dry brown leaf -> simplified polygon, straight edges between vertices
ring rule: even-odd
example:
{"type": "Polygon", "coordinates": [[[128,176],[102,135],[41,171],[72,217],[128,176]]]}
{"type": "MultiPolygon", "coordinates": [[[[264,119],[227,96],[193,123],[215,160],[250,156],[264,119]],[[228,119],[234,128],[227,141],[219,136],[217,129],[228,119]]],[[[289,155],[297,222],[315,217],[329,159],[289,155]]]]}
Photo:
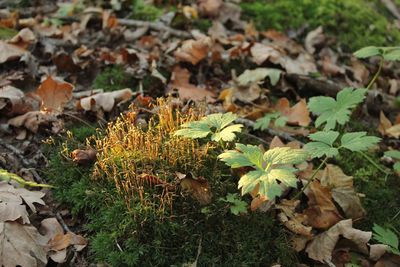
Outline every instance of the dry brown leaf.
{"type": "Polygon", "coordinates": [[[359,198],[357,194],[354,189],[352,176],[348,176],[344,174],[340,167],[328,164],[324,170],[320,179],[322,186],[327,187],[331,190],[333,199],[337,202],[344,212],[347,218],[358,219],[366,215],[366,213],[362,206],[359,198]]]}
{"type": "Polygon", "coordinates": [[[307,105],[304,99],[300,100],[298,103],[291,107],[290,108],[290,103],[288,99],[286,98],[280,98],[275,106],[276,110],[277,110],[281,112],[283,116],[287,117],[287,121],[288,123],[302,126],[307,126],[310,124],[311,120],[309,111],[307,107],[307,105]]]}
{"type": "Polygon", "coordinates": [[[214,17],[218,16],[220,9],[223,4],[223,0],[197,0],[199,11],[201,15],[210,17],[214,17]]]}
{"type": "Polygon", "coordinates": [[[320,62],[322,66],[323,72],[325,74],[334,76],[340,74],[345,74],[345,70],[344,68],[339,66],[333,61],[331,57],[325,56],[324,56],[320,62]]]}
{"type": "Polygon", "coordinates": [[[54,128],[55,125],[60,122],[54,114],[48,112],[42,111],[31,111],[24,114],[8,120],[8,124],[15,127],[24,127],[34,133],[38,131],[40,125],[47,125],[52,124],[53,126],[53,132],[57,133],[58,128],[54,128]]]}
{"type": "Polygon", "coordinates": [[[322,229],[327,229],[338,222],[342,219],[332,200],[332,195],[328,188],[322,187],[319,181],[315,179],[310,185],[305,192],[308,198],[308,208],[303,212],[307,217],[307,224],[315,228],[322,229]]]}
{"type": "Polygon", "coordinates": [[[278,136],[273,136],[275,137],[271,140],[269,148],[272,149],[272,148],[281,147],[289,147],[295,149],[300,149],[301,145],[298,141],[293,141],[289,142],[286,144],[284,144],[278,136]]]}
{"type": "Polygon", "coordinates": [[[19,47],[15,45],[11,44],[9,44],[1,40],[0,41],[0,52],[1,50],[0,57],[0,64],[1,64],[8,61],[17,59],[19,58],[27,52],[26,50],[19,47]]]}
{"type": "Polygon", "coordinates": [[[210,203],[212,199],[212,194],[211,189],[207,180],[201,177],[196,178],[195,180],[190,174],[185,174],[179,173],[177,172],[176,174],[180,181],[180,186],[183,191],[191,192],[190,193],[193,198],[197,200],[201,205],[205,205],[210,203]]]}
{"type": "Polygon", "coordinates": [[[301,202],[298,200],[289,200],[283,199],[281,203],[276,205],[276,208],[282,211],[278,215],[278,219],[292,232],[303,236],[312,237],[312,227],[309,227],[303,224],[307,218],[302,214],[296,213],[295,210],[296,206],[301,202]]]}
{"type": "Polygon", "coordinates": [[[35,42],[36,42],[36,37],[34,33],[28,28],[22,28],[17,35],[12,38],[9,42],[10,43],[14,44],[24,49],[25,49],[31,44],[35,42]]]}
{"type": "Polygon", "coordinates": [[[259,43],[255,43],[251,48],[250,51],[252,56],[252,60],[257,64],[260,65],[263,63],[267,60],[275,64],[279,62],[279,59],[282,55],[280,51],[272,45],[268,45],[259,43]]]}
{"type": "Polygon", "coordinates": [[[206,58],[209,52],[212,45],[212,41],[210,37],[203,37],[197,40],[188,40],[184,41],[181,47],[176,50],[174,54],[176,58],[177,61],[182,61],[189,62],[195,65],[203,59],[206,58]]]}
{"type": "Polygon", "coordinates": [[[45,248],[46,238],[40,234],[35,227],[28,225],[23,225],[16,222],[0,222],[0,266],[9,267],[21,266],[22,267],[28,267],[37,266],[41,264],[45,265],[47,262],[47,258],[45,248]]]}
{"type": "Polygon", "coordinates": [[[311,259],[322,262],[330,262],[332,259],[332,253],[339,238],[341,236],[354,242],[355,245],[362,251],[368,253],[368,250],[366,245],[372,236],[372,232],[366,232],[352,228],[352,219],[347,220],[343,220],[339,222],[333,226],[328,230],[316,236],[309,244],[306,249],[306,252],[311,259]]]}
{"type": "Polygon", "coordinates": [[[295,74],[306,75],[317,72],[317,69],[314,58],[309,54],[307,53],[300,53],[297,58],[293,59],[292,57],[288,56],[283,56],[279,58],[279,62],[276,63],[278,63],[285,69],[287,73],[291,74],[291,73],[295,74]]]}
{"type": "Polygon", "coordinates": [[[189,81],[190,77],[190,73],[187,69],[179,67],[180,66],[176,66],[173,70],[170,84],[168,85],[168,89],[167,94],[177,88],[179,96],[182,100],[190,100],[200,101],[206,99],[209,103],[214,101],[215,94],[212,92],[203,88],[190,83],[189,81]]]}
{"type": "Polygon", "coordinates": [[[6,114],[10,114],[17,113],[18,110],[22,109],[23,103],[24,94],[21,90],[16,88],[9,85],[6,86],[1,88],[0,89],[0,111],[4,110],[6,114]]]}
{"type": "Polygon", "coordinates": [[[110,112],[116,104],[120,104],[124,103],[128,101],[132,98],[133,94],[132,90],[128,88],[123,89],[111,92],[99,93],[92,96],[84,97],[78,101],[78,107],[87,111],[95,111],[102,110],[106,112],[110,112]]]}
{"type": "Polygon", "coordinates": [[[309,32],[306,37],[305,40],[305,47],[308,53],[309,52],[310,54],[314,54],[315,50],[315,46],[322,44],[325,40],[325,35],[324,35],[322,26],[320,26],[314,30],[309,32]]]}
{"type": "Polygon", "coordinates": [[[390,120],[386,117],[384,113],[381,110],[380,115],[380,122],[378,127],[378,131],[383,135],[392,137],[396,138],[399,138],[400,136],[400,123],[393,125],[390,120]]]}
{"type": "Polygon", "coordinates": [[[62,111],[65,105],[72,97],[72,92],[74,87],[72,84],[54,79],[52,76],[48,76],[41,84],[36,91],[36,94],[40,96],[42,100],[41,110],[52,111],[62,111]]]}
{"type": "MultiPolygon", "coordinates": [[[[26,206],[22,204],[22,200],[19,201],[21,202],[4,202],[0,201],[0,222],[13,221],[17,220],[17,219],[21,218],[23,224],[27,224],[30,223],[28,216],[27,209],[26,211],[26,206]]],[[[1,195],[0,198],[1,200],[1,195]]]]}
{"type": "Polygon", "coordinates": [[[80,165],[87,165],[94,162],[96,160],[97,152],[95,149],[91,148],[83,150],[79,149],[72,151],[71,156],[74,162],[80,165]]]}
{"type": "Polygon", "coordinates": [[[353,75],[355,80],[362,84],[366,84],[368,82],[370,74],[368,70],[363,63],[359,60],[355,58],[353,58],[351,59],[353,75]]]}

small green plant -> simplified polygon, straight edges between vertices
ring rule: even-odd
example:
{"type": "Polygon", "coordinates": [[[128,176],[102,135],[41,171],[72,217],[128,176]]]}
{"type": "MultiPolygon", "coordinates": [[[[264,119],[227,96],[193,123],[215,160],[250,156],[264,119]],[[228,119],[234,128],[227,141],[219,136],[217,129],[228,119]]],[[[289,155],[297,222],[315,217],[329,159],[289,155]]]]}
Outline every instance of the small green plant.
{"type": "Polygon", "coordinates": [[[228,193],[226,197],[224,198],[220,198],[219,200],[224,202],[229,203],[230,207],[230,212],[235,215],[237,215],[247,213],[247,206],[248,206],[246,202],[240,199],[237,193],[228,193]]]}
{"type": "Polygon", "coordinates": [[[264,117],[257,119],[253,127],[256,130],[264,130],[268,129],[271,122],[273,120],[274,125],[278,127],[282,127],[285,126],[288,119],[288,118],[284,116],[279,112],[275,112],[273,113],[268,113],[264,115],[264,117]]]}
{"type": "Polygon", "coordinates": [[[330,97],[322,96],[314,97],[310,98],[308,105],[309,110],[316,115],[319,115],[315,122],[315,126],[318,127],[326,123],[324,129],[326,131],[336,128],[336,124],[343,125],[348,122],[351,113],[351,109],[353,108],[363,101],[365,97],[366,89],[358,88],[360,89],[348,88],[344,88],[337,94],[336,99],[330,97]]]}
{"type": "Polygon", "coordinates": [[[399,245],[399,241],[398,238],[394,232],[387,228],[384,228],[376,224],[374,224],[373,229],[373,239],[379,242],[388,246],[388,250],[392,253],[398,255],[400,255],[399,245]]]}
{"type": "Polygon", "coordinates": [[[321,156],[332,157],[339,155],[339,150],[344,148],[354,152],[364,151],[373,146],[377,144],[381,139],[377,137],[373,136],[366,136],[366,132],[357,132],[345,133],[341,136],[340,141],[340,145],[335,146],[335,142],[341,133],[334,131],[321,131],[309,135],[308,137],[313,141],[308,143],[303,147],[310,152],[311,157],[323,157],[321,156]]]}
{"type": "Polygon", "coordinates": [[[400,151],[396,150],[389,150],[391,151],[386,151],[384,154],[385,156],[390,157],[396,160],[396,161],[393,166],[393,170],[397,172],[400,172],[400,151]]]}
{"type": "Polygon", "coordinates": [[[219,113],[212,114],[202,118],[200,121],[194,121],[181,125],[182,129],[175,132],[175,136],[181,136],[194,139],[200,138],[204,138],[211,134],[211,140],[216,142],[225,141],[234,141],[237,132],[241,132],[242,124],[236,124],[230,125],[236,118],[237,120],[237,115],[230,112],[223,114],[219,113]]]}
{"type": "Polygon", "coordinates": [[[278,182],[279,181],[288,186],[296,187],[297,180],[294,173],[297,169],[287,165],[290,164],[297,164],[305,161],[308,155],[303,149],[294,149],[287,147],[279,147],[271,149],[263,153],[257,146],[240,144],[236,144],[236,150],[229,150],[219,155],[219,158],[232,168],[250,167],[255,168],[241,177],[239,181],[238,188],[241,189],[242,195],[252,192],[258,185],[258,195],[267,197],[269,199],[273,199],[281,195],[282,189],[278,182]]]}
{"type": "Polygon", "coordinates": [[[163,10],[159,8],[158,8],[152,4],[148,4],[143,1],[145,0],[133,0],[132,10],[133,12],[133,18],[140,20],[153,21],[157,19],[163,14],[163,10]]]}

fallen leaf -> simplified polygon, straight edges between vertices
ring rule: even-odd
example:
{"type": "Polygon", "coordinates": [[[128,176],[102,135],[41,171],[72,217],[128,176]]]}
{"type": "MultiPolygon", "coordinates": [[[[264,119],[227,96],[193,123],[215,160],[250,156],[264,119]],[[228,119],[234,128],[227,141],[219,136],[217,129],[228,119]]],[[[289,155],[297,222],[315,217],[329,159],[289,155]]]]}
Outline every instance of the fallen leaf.
{"type": "Polygon", "coordinates": [[[305,215],[301,214],[295,212],[295,208],[297,207],[300,202],[299,200],[289,200],[283,199],[280,204],[276,204],[276,208],[282,211],[278,215],[279,221],[287,227],[291,231],[296,234],[308,237],[312,237],[312,227],[306,226],[305,222],[307,218],[305,215]]]}
{"type": "Polygon", "coordinates": [[[204,16],[212,17],[216,17],[219,13],[221,7],[223,3],[223,1],[221,0],[198,0],[198,6],[200,14],[204,16]]]}
{"type": "Polygon", "coordinates": [[[48,76],[41,84],[36,91],[36,94],[40,96],[42,100],[41,110],[52,111],[62,111],[65,105],[72,97],[72,92],[74,87],[72,84],[54,79],[52,76],[48,76]]]}
{"type": "Polygon", "coordinates": [[[394,125],[391,122],[385,115],[381,110],[380,115],[380,122],[378,127],[378,131],[383,135],[392,137],[397,138],[399,138],[400,136],[400,123],[398,123],[394,125]]]}
{"type": "Polygon", "coordinates": [[[94,162],[96,160],[97,152],[95,149],[91,148],[83,150],[79,149],[72,151],[71,156],[74,162],[80,165],[87,165],[94,162]]]}
{"type": "Polygon", "coordinates": [[[278,49],[271,45],[268,45],[259,43],[255,43],[251,48],[250,50],[252,58],[252,59],[256,64],[260,65],[266,61],[267,60],[268,60],[273,63],[278,63],[280,58],[282,57],[281,53],[278,49]]]}
{"type": "Polygon", "coordinates": [[[309,32],[306,37],[305,40],[305,47],[308,53],[309,52],[310,54],[314,54],[316,49],[315,50],[315,46],[322,44],[325,40],[325,35],[324,35],[322,26],[320,26],[314,30],[309,32]]]}
{"type": "Polygon", "coordinates": [[[119,90],[110,92],[108,92],[95,94],[95,95],[82,98],[78,102],[78,108],[88,111],[95,111],[102,110],[106,112],[110,112],[116,104],[124,103],[128,101],[132,98],[133,94],[132,90],[128,88],[119,90]]]}
{"type": "Polygon", "coordinates": [[[24,102],[23,104],[24,93],[19,89],[8,85],[7,85],[7,86],[0,88],[0,111],[5,111],[6,114],[14,114],[19,112],[17,111],[23,109],[24,102]]]}
{"type": "Polygon", "coordinates": [[[12,38],[9,42],[20,47],[21,48],[26,49],[29,45],[37,41],[35,34],[28,28],[22,28],[17,35],[12,38]]]}
{"type": "Polygon", "coordinates": [[[180,181],[180,186],[183,191],[191,192],[190,193],[193,198],[197,200],[201,205],[205,205],[210,203],[212,199],[212,194],[211,189],[207,180],[201,177],[195,178],[197,179],[193,178],[190,174],[175,173],[180,181]]]}
{"type": "Polygon", "coordinates": [[[190,77],[190,73],[187,69],[179,67],[180,66],[176,66],[173,70],[171,79],[170,83],[168,87],[167,93],[171,92],[174,88],[178,90],[179,96],[182,100],[190,100],[200,101],[205,99],[209,102],[213,102],[215,97],[214,93],[202,87],[197,86],[189,82],[190,77]]]}
{"type": "Polygon", "coordinates": [[[46,238],[39,233],[36,228],[30,225],[23,225],[16,222],[0,222],[0,266],[9,267],[13,267],[17,266],[26,267],[45,265],[47,262],[47,258],[45,248],[46,238]]]}
{"type": "Polygon", "coordinates": [[[322,229],[327,229],[338,222],[342,219],[332,200],[332,195],[328,188],[322,187],[319,181],[315,179],[310,185],[305,192],[308,198],[308,208],[303,212],[307,217],[307,224],[315,228],[322,229]]]}
{"type": "Polygon", "coordinates": [[[1,64],[8,61],[17,59],[19,58],[27,52],[27,51],[15,45],[11,44],[9,44],[1,40],[0,41],[0,52],[1,50],[0,57],[0,64],[1,64]]]}
{"type": "Polygon", "coordinates": [[[353,180],[353,176],[348,176],[337,166],[328,163],[324,170],[320,179],[321,185],[330,189],[331,190],[333,199],[337,202],[344,212],[347,218],[358,219],[365,216],[366,212],[362,206],[359,198],[357,194],[354,189],[353,180]]]}
{"type": "Polygon", "coordinates": [[[291,74],[291,73],[303,75],[308,75],[311,73],[315,73],[317,72],[317,68],[314,59],[310,54],[306,53],[301,53],[294,59],[288,56],[284,56],[280,57],[277,63],[278,63],[285,69],[287,73],[291,74]]]}
{"type": "Polygon", "coordinates": [[[177,60],[180,61],[184,61],[189,62],[195,65],[203,59],[206,58],[211,47],[212,43],[212,41],[210,37],[203,37],[197,40],[188,40],[184,41],[181,47],[176,50],[174,54],[177,60]]]}
{"type": "Polygon", "coordinates": [[[368,249],[366,245],[372,236],[372,232],[366,232],[356,229],[352,228],[352,219],[344,220],[339,222],[333,226],[328,230],[316,236],[308,245],[306,249],[306,252],[311,259],[322,262],[330,262],[332,259],[332,253],[339,238],[341,236],[354,242],[355,245],[362,251],[368,253],[368,249]]]}
{"type": "Polygon", "coordinates": [[[283,116],[287,117],[287,122],[290,124],[294,124],[302,126],[307,126],[310,124],[311,120],[309,111],[306,103],[304,99],[301,100],[296,104],[292,107],[290,107],[290,103],[288,99],[286,98],[280,98],[275,106],[276,110],[281,112],[283,116]]]}
{"type": "MultiPolygon", "coordinates": [[[[56,126],[56,124],[60,122],[54,114],[44,111],[31,111],[24,114],[8,120],[8,124],[15,127],[24,127],[34,133],[38,131],[40,125],[50,125],[56,126]]],[[[57,133],[56,128],[55,129],[54,127],[53,132],[57,133]]]]}
{"type": "Polygon", "coordinates": [[[362,84],[366,84],[367,83],[369,79],[370,73],[363,63],[359,60],[355,58],[351,58],[352,69],[354,78],[357,81],[362,84]]]}

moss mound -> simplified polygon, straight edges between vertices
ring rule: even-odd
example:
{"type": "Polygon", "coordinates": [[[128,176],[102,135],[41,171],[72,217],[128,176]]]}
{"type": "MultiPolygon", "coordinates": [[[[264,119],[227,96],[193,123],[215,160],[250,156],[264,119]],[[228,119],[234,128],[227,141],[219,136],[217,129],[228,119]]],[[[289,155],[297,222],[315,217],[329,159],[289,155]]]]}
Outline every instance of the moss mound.
{"type": "MultiPolygon", "coordinates": [[[[61,153],[50,150],[50,164],[47,175],[51,183],[57,186],[54,192],[55,198],[72,208],[73,215],[84,220],[87,233],[90,239],[89,256],[90,261],[107,263],[113,266],[179,266],[196,261],[201,266],[269,266],[274,263],[279,263],[285,266],[294,266],[296,261],[295,255],[288,243],[288,235],[271,214],[253,212],[236,216],[230,213],[230,204],[220,200],[230,193],[237,193],[237,181],[226,166],[217,160],[212,144],[203,143],[172,136],[181,123],[197,119],[202,116],[201,110],[193,110],[180,114],[168,103],[160,103],[157,114],[151,118],[146,128],[135,127],[136,116],[134,110],[110,125],[104,133],[104,137],[93,137],[86,140],[86,144],[96,145],[99,152],[97,163],[92,167],[80,167],[75,165],[69,157],[70,151],[85,145],[73,135],[92,134],[89,130],[74,129],[65,142],[58,145],[61,153]],[[184,191],[176,180],[175,171],[191,174],[195,178],[204,177],[206,187],[203,182],[199,189],[209,188],[212,194],[205,192],[184,191]]],[[[244,199],[249,203],[251,199],[244,199]]]]}
{"type": "Polygon", "coordinates": [[[368,45],[388,46],[400,43],[400,31],[390,27],[390,21],[382,14],[377,10],[382,10],[379,1],[367,0],[355,0],[351,1],[343,0],[322,0],[318,1],[306,0],[297,0],[299,1],[285,0],[276,1],[270,0],[259,0],[255,1],[248,1],[241,4],[243,11],[243,16],[249,20],[253,20],[260,30],[264,30],[271,28],[283,31],[290,29],[297,29],[307,25],[310,30],[322,25],[327,33],[337,37],[339,44],[352,51],[368,45]]]}

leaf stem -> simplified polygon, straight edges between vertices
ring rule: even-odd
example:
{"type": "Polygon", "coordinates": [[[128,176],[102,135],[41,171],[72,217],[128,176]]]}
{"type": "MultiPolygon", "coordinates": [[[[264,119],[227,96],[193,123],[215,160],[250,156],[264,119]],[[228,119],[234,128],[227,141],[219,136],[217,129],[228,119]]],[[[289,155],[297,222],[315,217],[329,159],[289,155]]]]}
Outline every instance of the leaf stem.
{"type": "Polygon", "coordinates": [[[318,172],[326,163],[328,159],[328,157],[324,157],[326,158],[324,159],[313,173],[312,175],[305,186],[302,189],[302,190],[297,193],[293,199],[295,199],[299,198],[302,193],[304,193],[305,189],[313,182],[318,172]]]}
{"type": "Polygon", "coordinates": [[[386,177],[390,174],[388,172],[376,163],[373,159],[363,152],[362,151],[359,151],[357,152],[361,155],[373,165],[373,166],[386,175],[385,179],[386,181],[386,177]]]}
{"type": "Polygon", "coordinates": [[[376,80],[379,76],[382,70],[384,62],[384,59],[382,55],[379,65],[379,66],[377,71],[371,80],[368,84],[366,89],[369,90],[375,82],[376,80]]]}

